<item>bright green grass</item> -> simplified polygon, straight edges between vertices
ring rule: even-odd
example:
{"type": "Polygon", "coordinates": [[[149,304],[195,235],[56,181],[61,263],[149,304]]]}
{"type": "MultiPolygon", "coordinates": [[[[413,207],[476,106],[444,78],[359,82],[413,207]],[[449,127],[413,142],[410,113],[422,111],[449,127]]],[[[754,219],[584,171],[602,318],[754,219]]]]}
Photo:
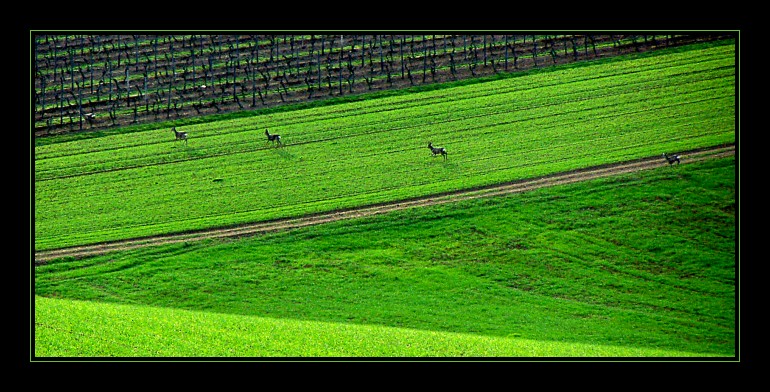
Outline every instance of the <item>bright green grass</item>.
{"type": "Polygon", "coordinates": [[[169,128],[35,146],[35,250],[45,249],[266,220],[408,198],[519,179],[612,162],[735,142],[735,45],[723,45],[551,71],[445,89],[178,127],[190,134],[189,146],[175,142],[169,128]],[[287,147],[275,150],[265,142],[264,129],[283,135],[287,147]],[[426,142],[448,148],[450,159],[431,158],[426,142]]]}
{"type": "Polygon", "coordinates": [[[698,357],[702,354],[668,350],[543,341],[508,337],[498,337],[365,325],[282,319],[126,305],[117,305],[89,302],[35,297],[36,317],[45,321],[36,325],[36,339],[44,343],[37,346],[34,355],[39,358],[70,357],[281,357],[330,357],[334,358],[367,357],[536,357],[698,357]]]}
{"type": "Polygon", "coordinates": [[[736,352],[735,158],[725,158],[673,166],[511,195],[408,210],[243,239],[176,244],[115,253],[78,260],[68,258],[35,267],[35,353],[42,356],[440,356],[708,356],[733,357],[736,352]],[[45,300],[41,297],[134,305],[130,308],[45,300]],[[281,341],[269,341],[265,335],[277,333],[281,341]]]}

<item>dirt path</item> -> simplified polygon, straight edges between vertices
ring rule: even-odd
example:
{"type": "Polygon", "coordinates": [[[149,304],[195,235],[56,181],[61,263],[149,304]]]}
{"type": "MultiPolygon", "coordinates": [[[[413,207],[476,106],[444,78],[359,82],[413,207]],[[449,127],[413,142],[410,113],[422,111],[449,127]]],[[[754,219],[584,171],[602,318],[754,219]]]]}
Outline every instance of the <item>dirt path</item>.
{"type": "MultiPolygon", "coordinates": [[[[35,252],[35,265],[43,264],[49,260],[62,257],[81,257],[156,245],[196,241],[213,238],[231,238],[255,235],[269,232],[292,229],[340,220],[371,216],[408,208],[441,204],[477,198],[523,192],[544,187],[571,183],[659,167],[669,165],[660,155],[642,159],[553,174],[547,176],[474,189],[457,191],[449,193],[347,210],[315,214],[303,217],[261,222],[229,228],[213,229],[191,233],[164,235],[106,243],[35,252]]],[[[683,163],[735,155],[735,145],[729,145],[711,148],[695,150],[679,154],[683,163]]]]}

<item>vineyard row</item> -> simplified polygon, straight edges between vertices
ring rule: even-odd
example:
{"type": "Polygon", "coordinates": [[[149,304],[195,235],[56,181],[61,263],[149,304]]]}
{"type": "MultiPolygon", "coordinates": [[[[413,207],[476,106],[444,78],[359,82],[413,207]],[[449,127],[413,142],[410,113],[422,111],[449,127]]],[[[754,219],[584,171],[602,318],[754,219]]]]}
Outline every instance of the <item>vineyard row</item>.
{"type": "Polygon", "coordinates": [[[639,35],[615,36],[565,35],[551,36],[491,35],[436,35],[260,36],[213,35],[163,36],[46,36],[35,36],[34,66],[34,132],[35,136],[118,126],[136,123],[239,110],[249,110],[334,96],[468,78],[612,55],[635,50],[640,51],[706,39],[718,39],[718,35],[643,36],[639,35]]]}

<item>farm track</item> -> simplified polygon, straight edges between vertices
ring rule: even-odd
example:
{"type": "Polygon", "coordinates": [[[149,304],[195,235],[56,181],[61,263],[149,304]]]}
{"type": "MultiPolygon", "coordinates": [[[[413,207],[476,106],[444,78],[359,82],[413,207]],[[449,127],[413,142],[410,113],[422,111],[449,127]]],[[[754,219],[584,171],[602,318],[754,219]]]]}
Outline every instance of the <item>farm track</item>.
{"type": "MultiPolygon", "coordinates": [[[[194,232],[163,235],[42,251],[35,253],[35,265],[45,264],[49,260],[65,257],[84,257],[144,247],[217,238],[235,238],[293,229],[347,219],[366,217],[410,208],[443,204],[465,200],[524,192],[541,188],[583,181],[656,168],[669,165],[659,156],[645,158],[558,173],[541,177],[477,188],[461,190],[417,198],[355,208],[308,215],[296,218],[290,218],[259,222],[235,227],[218,228],[194,232]]],[[[731,144],[688,151],[680,154],[683,164],[710,159],[730,156],[735,154],[735,145],[731,144]]]]}

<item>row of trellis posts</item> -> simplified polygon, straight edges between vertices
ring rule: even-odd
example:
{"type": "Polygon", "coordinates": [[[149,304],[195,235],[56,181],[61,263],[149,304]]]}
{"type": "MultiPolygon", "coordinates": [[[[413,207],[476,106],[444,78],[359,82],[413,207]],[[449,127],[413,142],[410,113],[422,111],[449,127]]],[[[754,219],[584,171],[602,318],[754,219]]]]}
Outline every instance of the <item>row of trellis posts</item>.
{"type": "Polygon", "coordinates": [[[666,46],[695,37],[668,35],[309,35],[78,35],[68,36],[34,35],[34,115],[36,135],[152,120],[171,119],[190,109],[199,114],[266,107],[287,103],[392,88],[406,87],[446,80],[454,80],[597,57],[604,53],[632,48],[666,46]]]}

